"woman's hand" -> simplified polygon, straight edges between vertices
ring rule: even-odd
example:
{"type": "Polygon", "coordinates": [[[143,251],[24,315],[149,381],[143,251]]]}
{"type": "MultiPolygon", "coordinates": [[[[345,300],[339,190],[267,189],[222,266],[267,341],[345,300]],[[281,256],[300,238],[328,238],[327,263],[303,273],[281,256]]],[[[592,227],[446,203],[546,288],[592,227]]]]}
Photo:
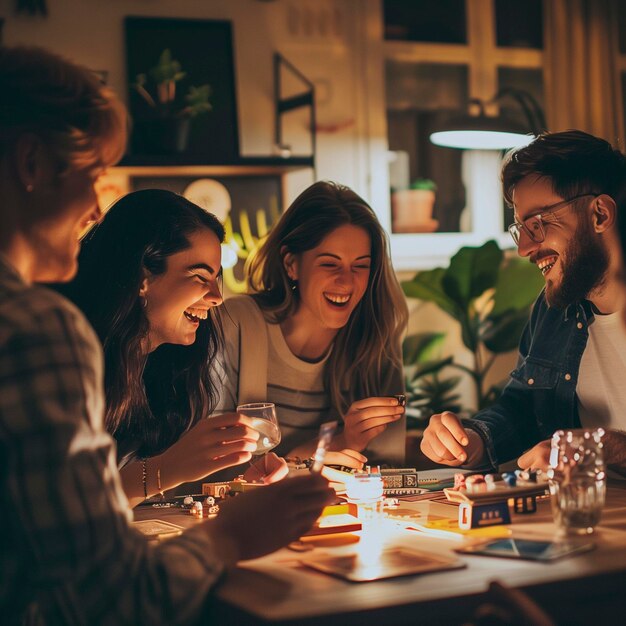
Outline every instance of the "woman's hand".
{"type": "Polygon", "coordinates": [[[324,461],[324,465],[337,465],[351,468],[361,470],[367,461],[367,457],[366,457],[355,450],[349,449],[344,449],[340,451],[327,451],[324,461]]]}
{"type": "Polygon", "coordinates": [[[208,475],[226,468],[242,464],[250,460],[255,449],[260,434],[251,425],[250,418],[236,413],[228,413],[203,419],[159,457],[163,489],[169,489],[182,483],[201,479],[208,475]]]}
{"type": "Polygon", "coordinates": [[[346,447],[354,450],[361,451],[366,448],[370,441],[383,432],[389,424],[394,422],[401,418],[404,412],[404,407],[400,406],[397,399],[393,397],[372,397],[353,402],[344,418],[344,429],[343,434],[346,447]]]}
{"type": "Polygon", "coordinates": [[[256,482],[261,481],[266,484],[269,484],[283,479],[288,473],[288,467],[286,462],[282,457],[278,457],[275,453],[271,452],[264,455],[252,464],[243,475],[245,480],[251,482],[256,482]]]}

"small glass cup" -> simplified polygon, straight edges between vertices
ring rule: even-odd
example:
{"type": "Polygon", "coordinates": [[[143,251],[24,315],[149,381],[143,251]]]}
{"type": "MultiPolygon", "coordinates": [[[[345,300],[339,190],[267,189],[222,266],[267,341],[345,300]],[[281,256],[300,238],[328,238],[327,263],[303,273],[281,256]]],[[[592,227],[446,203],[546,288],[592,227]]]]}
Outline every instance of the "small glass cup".
{"type": "Polygon", "coordinates": [[[358,515],[363,525],[374,525],[382,520],[383,516],[383,483],[381,475],[377,473],[356,473],[346,484],[346,493],[348,501],[357,505],[358,509],[358,515]]]}
{"type": "Polygon", "coordinates": [[[603,428],[592,430],[581,429],[575,430],[559,430],[553,434],[551,445],[550,467],[548,474],[553,516],[561,534],[590,534],[599,522],[606,495],[606,476],[602,445],[603,428]]]}
{"type": "Polygon", "coordinates": [[[257,447],[253,455],[263,455],[271,450],[279,444],[281,440],[281,433],[278,425],[275,407],[274,403],[264,402],[259,403],[250,403],[237,406],[237,413],[244,415],[250,418],[252,427],[259,432],[259,438],[257,442],[257,447]]]}

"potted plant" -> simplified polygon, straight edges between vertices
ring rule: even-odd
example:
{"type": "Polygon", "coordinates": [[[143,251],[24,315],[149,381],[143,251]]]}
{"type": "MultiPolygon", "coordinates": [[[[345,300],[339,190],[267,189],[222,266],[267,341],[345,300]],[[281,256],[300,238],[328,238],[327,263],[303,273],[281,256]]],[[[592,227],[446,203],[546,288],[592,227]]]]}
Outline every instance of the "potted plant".
{"type": "Polygon", "coordinates": [[[210,110],[210,85],[190,86],[183,99],[177,98],[177,84],[186,77],[186,72],[182,71],[180,63],[172,57],[171,50],[165,49],[161,54],[156,65],[149,70],[147,74],[142,73],[138,74],[131,86],[145,104],[145,116],[136,121],[136,131],[139,136],[139,150],[154,153],[183,152],[187,146],[191,119],[210,110]]]}
{"type": "Polygon", "coordinates": [[[408,189],[397,190],[392,193],[392,205],[393,227],[394,232],[416,233],[423,232],[432,232],[436,230],[439,224],[432,216],[433,212],[437,187],[436,183],[429,179],[419,178],[412,182],[408,189]]]}
{"type": "Polygon", "coordinates": [[[482,409],[497,399],[502,386],[485,388],[485,378],[497,354],[508,352],[516,348],[528,317],[530,308],[542,288],[544,281],[539,271],[525,259],[517,257],[505,257],[495,241],[490,241],[479,247],[463,247],[452,257],[449,267],[418,272],[413,279],[402,283],[404,293],[408,296],[432,302],[460,324],[463,343],[473,356],[473,366],[469,367],[453,362],[445,364],[469,374],[476,391],[476,409],[482,409]]]}

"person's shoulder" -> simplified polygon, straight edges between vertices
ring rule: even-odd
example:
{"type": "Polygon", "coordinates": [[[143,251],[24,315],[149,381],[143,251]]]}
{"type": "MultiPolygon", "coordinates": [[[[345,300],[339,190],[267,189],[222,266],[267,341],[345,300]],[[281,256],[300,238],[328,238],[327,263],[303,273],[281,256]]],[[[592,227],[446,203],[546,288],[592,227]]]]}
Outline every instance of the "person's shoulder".
{"type": "Polygon", "coordinates": [[[81,339],[86,343],[97,344],[97,338],[84,316],[74,304],[56,292],[39,285],[23,285],[20,289],[14,290],[0,305],[0,335],[34,335],[48,335],[52,337],[61,334],[65,335],[69,334],[81,339]]]}
{"type": "Polygon", "coordinates": [[[261,310],[254,298],[249,295],[238,295],[227,299],[220,308],[221,315],[223,319],[231,319],[236,322],[240,322],[242,319],[246,319],[252,316],[256,317],[262,315],[261,310]]]}

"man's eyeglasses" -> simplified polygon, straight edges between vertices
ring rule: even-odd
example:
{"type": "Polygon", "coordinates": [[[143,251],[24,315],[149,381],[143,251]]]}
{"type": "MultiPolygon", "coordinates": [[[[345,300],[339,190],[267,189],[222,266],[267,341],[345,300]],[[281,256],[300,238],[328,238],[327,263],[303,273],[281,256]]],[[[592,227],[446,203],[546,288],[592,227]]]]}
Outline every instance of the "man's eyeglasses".
{"type": "Polygon", "coordinates": [[[584,197],[592,197],[596,194],[584,193],[548,206],[543,209],[542,212],[531,216],[521,222],[514,221],[508,228],[510,234],[516,245],[519,245],[521,233],[523,230],[531,240],[536,243],[542,243],[545,239],[545,224],[559,222],[558,216],[574,201],[584,197]]]}

